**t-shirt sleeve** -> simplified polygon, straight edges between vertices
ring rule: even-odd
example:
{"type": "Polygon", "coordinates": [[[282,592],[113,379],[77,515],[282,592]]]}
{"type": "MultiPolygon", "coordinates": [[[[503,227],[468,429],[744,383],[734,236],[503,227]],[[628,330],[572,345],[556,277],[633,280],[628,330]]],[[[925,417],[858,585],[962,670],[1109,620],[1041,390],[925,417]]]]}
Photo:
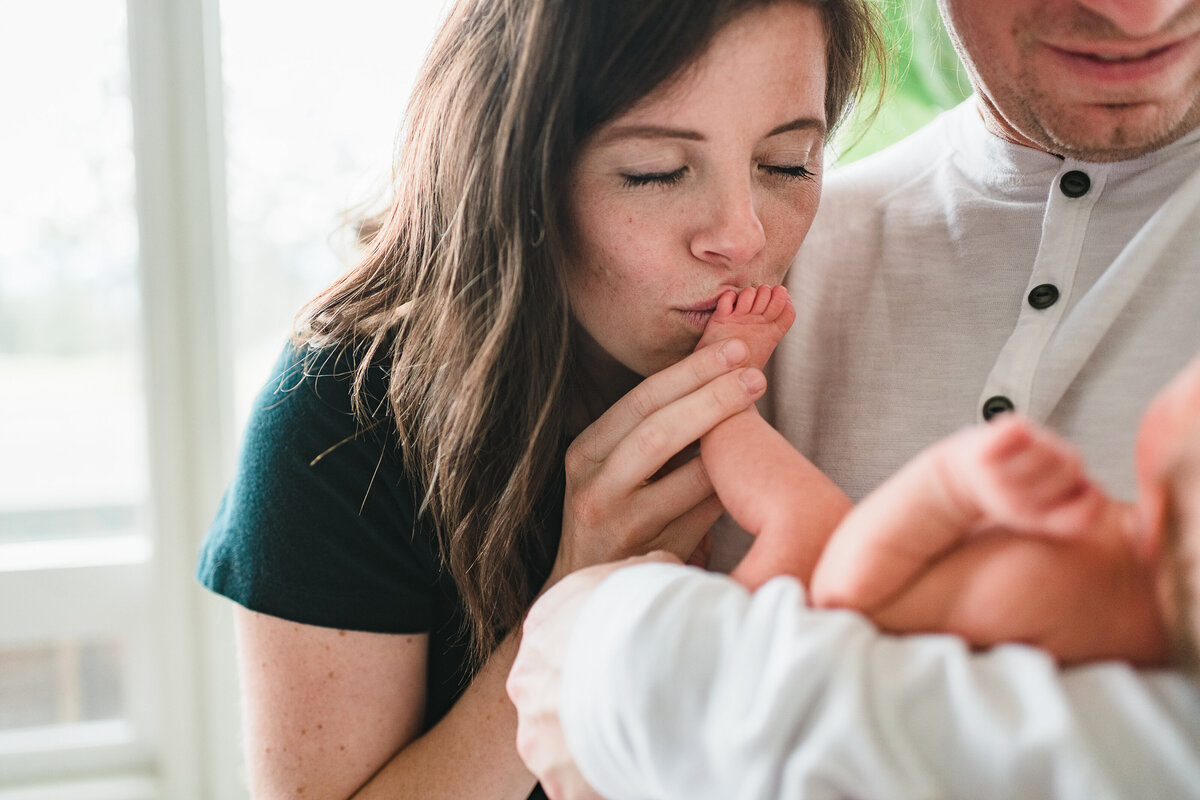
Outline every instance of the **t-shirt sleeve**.
{"type": "MultiPolygon", "coordinates": [[[[351,365],[339,354],[303,352],[287,347],[271,379],[255,402],[235,473],[202,547],[197,573],[202,584],[251,610],[310,625],[384,633],[428,632],[433,624],[439,572],[436,544],[425,526],[416,524],[414,492],[405,477],[386,415],[375,429],[364,429],[350,410],[351,365]]],[[[374,373],[374,397],[383,397],[384,376],[374,373]]]]}

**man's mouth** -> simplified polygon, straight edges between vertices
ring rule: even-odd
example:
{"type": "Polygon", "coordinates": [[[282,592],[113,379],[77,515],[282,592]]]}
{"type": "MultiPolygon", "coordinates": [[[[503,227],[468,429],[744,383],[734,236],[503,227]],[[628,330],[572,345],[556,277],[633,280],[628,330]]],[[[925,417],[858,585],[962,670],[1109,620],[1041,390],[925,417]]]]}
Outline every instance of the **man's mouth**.
{"type": "Polygon", "coordinates": [[[1178,71],[1197,40],[1197,33],[1186,36],[1160,37],[1152,41],[1130,42],[1044,42],[1058,65],[1067,72],[1061,78],[1066,81],[1082,81],[1085,85],[1107,87],[1106,90],[1127,91],[1137,87],[1144,89],[1152,88],[1167,75],[1178,71]]]}
{"type": "Polygon", "coordinates": [[[1153,57],[1169,50],[1173,45],[1133,52],[1119,53],[1103,53],[1081,52],[1070,54],[1089,58],[1096,61],[1111,63],[1131,62],[1153,57]]]}

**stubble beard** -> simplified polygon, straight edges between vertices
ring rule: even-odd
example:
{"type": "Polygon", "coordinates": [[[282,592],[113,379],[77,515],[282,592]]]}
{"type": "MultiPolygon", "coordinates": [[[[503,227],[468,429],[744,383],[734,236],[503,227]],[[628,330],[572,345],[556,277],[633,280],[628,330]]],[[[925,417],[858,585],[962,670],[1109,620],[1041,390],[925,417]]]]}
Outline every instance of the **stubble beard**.
{"type": "Polygon", "coordinates": [[[1155,104],[1143,103],[1094,107],[1092,114],[1057,103],[1044,92],[1033,86],[1023,88],[1022,118],[1015,127],[1050,153],[1087,162],[1113,162],[1133,159],[1161,149],[1183,137],[1200,125],[1200,86],[1193,90],[1190,103],[1181,111],[1155,104]],[[1148,119],[1130,119],[1136,115],[1149,115],[1148,119]],[[1088,117],[1101,117],[1100,125],[1088,117]]]}

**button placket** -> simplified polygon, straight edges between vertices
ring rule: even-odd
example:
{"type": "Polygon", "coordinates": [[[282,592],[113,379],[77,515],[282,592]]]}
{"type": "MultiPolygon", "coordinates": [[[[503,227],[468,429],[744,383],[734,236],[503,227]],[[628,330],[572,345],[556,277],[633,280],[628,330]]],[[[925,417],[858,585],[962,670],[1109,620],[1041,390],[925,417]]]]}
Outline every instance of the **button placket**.
{"type": "Polygon", "coordinates": [[[1106,177],[1103,169],[1091,164],[1086,165],[1086,171],[1065,161],[1049,188],[1041,239],[1025,295],[1021,300],[1014,330],[996,360],[979,396],[978,417],[986,419],[1004,411],[1013,409],[1037,418],[1041,410],[1031,407],[1034,382],[1041,356],[1065,314],[1092,209],[1102,194],[1106,177]]]}

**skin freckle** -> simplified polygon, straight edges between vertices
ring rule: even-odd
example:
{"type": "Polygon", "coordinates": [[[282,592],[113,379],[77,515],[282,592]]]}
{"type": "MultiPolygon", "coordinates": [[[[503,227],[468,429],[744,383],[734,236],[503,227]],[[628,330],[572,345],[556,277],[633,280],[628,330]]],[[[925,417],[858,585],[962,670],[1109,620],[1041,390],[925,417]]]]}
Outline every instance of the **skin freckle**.
{"type": "Polygon", "coordinates": [[[328,674],[329,679],[334,677],[334,673],[335,672],[331,671],[328,674]]]}
{"type": "Polygon", "coordinates": [[[306,729],[301,729],[301,736],[306,735],[307,732],[306,729]]]}
{"type": "Polygon", "coordinates": [[[339,636],[343,636],[343,638],[346,634],[346,631],[344,630],[339,630],[338,632],[339,636]]]}
{"type": "Polygon", "coordinates": [[[318,724],[318,730],[323,730],[323,724],[318,724]]]}
{"type": "Polygon", "coordinates": [[[339,748],[340,751],[345,751],[346,748],[345,745],[340,745],[339,748]]]}

